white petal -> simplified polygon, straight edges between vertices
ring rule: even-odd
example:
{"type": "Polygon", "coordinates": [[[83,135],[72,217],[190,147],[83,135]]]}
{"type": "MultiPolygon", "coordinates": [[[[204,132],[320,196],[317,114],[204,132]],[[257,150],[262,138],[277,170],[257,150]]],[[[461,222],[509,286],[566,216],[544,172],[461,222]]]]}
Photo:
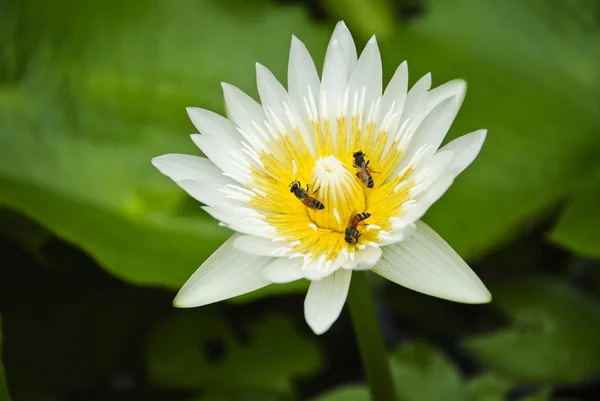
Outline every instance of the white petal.
{"type": "MultiPolygon", "coordinates": [[[[343,22],[339,22],[336,26],[328,46],[324,62],[319,99],[319,112],[322,120],[327,120],[334,121],[338,111],[343,112],[341,109],[350,74],[356,65],[357,59],[357,54],[355,45],[349,30],[343,22]]],[[[331,124],[333,137],[334,141],[336,138],[337,124],[331,124]]]]}
{"type": "Polygon", "coordinates": [[[267,142],[272,137],[269,133],[266,123],[267,121],[261,105],[238,88],[232,85],[226,83],[222,83],[223,92],[226,103],[229,116],[232,120],[240,129],[240,133],[248,143],[256,150],[268,149],[267,142]]]}
{"type": "Polygon", "coordinates": [[[315,333],[319,335],[327,331],[340,315],[346,300],[351,278],[351,270],[340,269],[331,275],[319,281],[312,281],[305,299],[304,308],[305,318],[308,324],[315,333]]]}
{"type": "Polygon", "coordinates": [[[401,121],[404,121],[409,118],[411,120],[411,124],[415,125],[419,123],[425,114],[429,96],[428,91],[431,86],[431,74],[429,73],[425,75],[415,83],[408,93],[406,98],[401,121]]]}
{"type": "MultiPolygon", "coordinates": [[[[355,44],[351,34],[344,22],[340,20],[336,25],[328,46],[327,52],[331,49],[332,43],[337,42],[341,48],[344,56],[344,60],[347,67],[348,72],[352,71],[357,61],[357,53],[355,44]]],[[[327,53],[326,57],[327,60],[327,53]]]]}
{"type": "MultiPolygon", "coordinates": [[[[420,124],[415,133],[403,156],[404,163],[410,161],[415,153],[424,145],[430,146],[430,150],[427,154],[433,154],[438,148],[447,133],[457,114],[459,106],[460,106],[455,97],[444,100],[433,109],[423,120],[420,124]]],[[[402,168],[406,164],[401,164],[402,168]]]]}
{"type": "Polygon", "coordinates": [[[399,126],[407,95],[408,83],[408,68],[406,60],[396,70],[390,82],[386,88],[379,108],[378,124],[383,131],[388,133],[387,141],[384,150],[385,155],[394,138],[399,126]]]}
{"type": "Polygon", "coordinates": [[[315,149],[313,141],[313,136],[305,123],[305,119],[300,117],[293,102],[285,89],[271,72],[265,67],[257,63],[256,66],[258,91],[260,96],[264,112],[272,128],[276,130],[281,134],[286,134],[295,141],[294,132],[299,129],[303,137],[311,149],[315,149]]]}
{"type": "Polygon", "coordinates": [[[380,259],[382,255],[382,251],[380,247],[367,246],[366,248],[362,249],[358,249],[355,253],[354,260],[348,260],[342,267],[346,269],[359,270],[364,270],[371,269],[380,259]]]}
{"type": "Polygon", "coordinates": [[[275,228],[269,225],[258,217],[252,216],[258,212],[251,208],[226,208],[206,206],[202,208],[214,218],[220,221],[227,227],[235,231],[246,234],[256,236],[267,238],[274,238],[276,235],[275,228]]]}
{"type": "Polygon", "coordinates": [[[249,169],[251,165],[255,163],[249,156],[241,152],[239,148],[233,146],[227,141],[223,139],[205,135],[193,134],[191,137],[193,141],[204,154],[225,173],[230,177],[240,183],[246,184],[252,181],[249,169]]]}
{"type": "Polygon", "coordinates": [[[337,124],[333,124],[338,114],[345,112],[341,108],[343,104],[348,81],[349,73],[348,67],[343,49],[337,41],[329,45],[331,46],[327,53],[323,71],[322,81],[319,99],[319,113],[322,120],[329,120],[333,137],[336,137],[337,124]]]}
{"type": "Polygon", "coordinates": [[[450,151],[456,155],[449,168],[456,175],[460,174],[467,167],[472,163],[480,151],[486,138],[487,130],[483,129],[462,136],[452,141],[440,149],[439,152],[450,151]]]}
{"type": "Polygon", "coordinates": [[[184,180],[220,180],[223,178],[222,171],[212,162],[206,158],[196,156],[181,154],[167,154],[152,158],[152,164],[162,173],[176,182],[184,180]]]}
{"type": "Polygon", "coordinates": [[[239,250],[246,253],[259,256],[267,256],[272,257],[277,256],[273,254],[276,250],[286,246],[288,244],[284,242],[275,242],[271,239],[249,235],[244,235],[238,237],[234,243],[234,247],[239,250]]]}
{"type": "Polygon", "coordinates": [[[208,110],[192,107],[185,108],[192,122],[198,131],[202,134],[228,141],[233,146],[239,147],[242,137],[237,130],[235,125],[231,121],[224,117],[208,110]]]}
{"type": "Polygon", "coordinates": [[[177,307],[194,307],[206,305],[254,291],[270,284],[262,275],[262,271],[272,258],[248,255],[234,248],[233,243],[239,235],[235,234],[210,256],[188,280],[176,296],[174,303],[177,307]]]}
{"type": "Polygon", "coordinates": [[[295,281],[303,278],[304,276],[302,270],[302,259],[298,258],[292,259],[285,257],[280,257],[275,259],[264,268],[263,272],[263,276],[269,281],[273,283],[286,283],[295,281]]]}
{"type": "Polygon", "coordinates": [[[426,109],[426,113],[429,113],[433,108],[446,99],[454,96],[457,100],[459,109],[462,104],[466,93],[467,86],[465,81],[461,79],[456,79],[445,83],[429,91],[428,102],[426,109]]]}
{"type": "Polygon", "coordinates": [[[314,63],[308,51],[302,42],[293,35],[291,45],[288,69],[288,91],[298,111],[307,124],[314,119],[318,119],[318,115],[310,116],[314,113],[308,111],[307,106],[310,108],[312,104],[316,105],[320,90],[320,83],[318,74],[314,63]]]}
{"type": "Polygon", "coordinates": [[[167,154],[152,159],[152,163],[164,174],[168,176],[190,195],[197,200],[209,206],[234,207],[244,206],[244,204],[232,199],[227,198],[226,194],[222,190],[227,186],[236,182],[226,177],[209,159],[189,155],[175,154],[167,154]]]}
{"type": "MultiPolygon", "coordinates": [[[[357,111],[351,109],[353,115],[363,116],[363,122],[367,124],[368,114],[375,101],[381,98],[382,94],[382,73],[381,58],[375,37],[374,35],[366,45],[355,67],[350,76],[349,83],[349,101],[352,104],[356,98],[359,107],[357,111]]],[[[374,114],[371,119],[374,120],[374,114]]]]}
{"type": "Polygon", "coordinates": [[[479,278],[453,249],[434,231],[424,223],[419,220],[415,232],[406,240],[397,244],[384,247],[382,258],[372,271],[396,283],[416,291],[437,297],[463,303],[486,303],[491,301],[491,295],[479,278]]]}
{"type": "Polygon", "coordinates": [[[429,207],[443,195],[462,171],[471,164],[480,151],[486,136],[487,130],[479,130],[474,132],[460,137],[449,143],[438,151],[437,154],[453,152],[454,158],[447,167],[446,171],[420,196],[419,201],[425,208],[429,207]]]}

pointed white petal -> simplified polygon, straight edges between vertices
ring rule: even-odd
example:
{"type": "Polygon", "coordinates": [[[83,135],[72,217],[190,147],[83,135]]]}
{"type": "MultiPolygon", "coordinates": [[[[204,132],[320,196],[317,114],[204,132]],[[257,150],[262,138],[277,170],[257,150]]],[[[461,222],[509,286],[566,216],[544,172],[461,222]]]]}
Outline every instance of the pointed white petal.
{"type": "MultiPolygon", "coordinates": [[[[349,81],[349,99],[352,103],[356,97],[358,100],[358,115],[363,115],[363,123],[367,123],[368,114],[375,101],[381,98],[382,94],[382,73],[381,58],[375,37],[374,35],[366,45],[355,67],[351,73],[349,81]]],[[[371,119],[374,120],[374,114],[371,119]]],[[[351,107],[352,113],[354,112],[351,107]]]]}
{"type": "Polygon", "coordinates": [[[425,114],[429,96],[428,91],[430,89],[432,81],[430,72],[425,75],[415,83],[408,93],[406,98],[401,121],[404,121],[409,118],[412,125],[418,124],[425,114]]]}
{"type": "Polygon", "coordinates": [[[285,89],[272,73],[272,72],[262,65],[257,63],[256,66],[258,91],[260,96],[264,112],[271,127],[281,135],[286,134],[295,141],[295,131],[299,130],[308,146],[314,149],[312,132],[309,130],[304,118],[301,118],[294,103],[285,89]]]}
{"type": "MultiPolygon", "coordinates": [[[[344,22],[342,21],[337,23],[329,43],[327,51],[328,53],[334,41],[338,43],[342,50],[344,57],[345,64],[348,72],[352,71],[357,61],[357,53],[355,44],[351,34],[344,22]]],[[[326,55],[326,61],[327,59],[327,53],[326,55]]]]}
{"type": "Polygon", "coordinates": [[[482,129],[462,136],[452,141],[440,149],[439,152],[452,151],[456,156],[449,167],[452,172],[456,175],[460,174],[467,167],[472,163],[480,151],[486,138],[487,130],[482,129]]]}
{"type": "Polygon", "coordinates": [[[329,276],[318,281],[312,281],[307,294],[304,305],[305,318],[308,324],[314,332],[318,335],[327,331],[340,315],[346,300],[351,278],[351,270],[340,269],[329,276]]]}
{"type": "Polygon", "coordinates": [[[319,97],[319,114],[322,120],[329,120],[331,125],[333,137],[336,138],[336,132],[337,124],[332,124],[331,122],[335,121],[338,111],[343,113],[344,111],[340,109],[343,105],[349,74],[348,67],[343,49],[338,42],[333,42],[330,46],[327,53],[323,71],[322,80],[319,97]]]}
{"type": "Polygon", "coordinates": [[[433,108],[446,99],[454,96],[457,100],[459,109],[462,104],[466,94],[467,85],[465,81],[461,79],[456,79],[445,83],[429,91],[428,102],[426,109],[426,113],[429,113],[433,108]]]}
{"type": "Polygon", "coordinates": [[[240,133],[244,138],[248,144],[256,150],[268,149],[267,142],[270,137],[268,134],[267,121],[265,114],[261,105],[238,88],[232,85],[226,83],[222,83],[223,92],[227,107],[229,118],[241,129],[240,133]]]}
{"type": "Polygon", "coordinates": [[[491,301],[491,295],[482,282],[463,260],[439,235],[423,222],[419,221],[415,232],[405,241],[392,245],[384,247],[382,258],[372,271],[396,283],[416,291],[444,299],[465,303],[486,303],[491,301]]]}
{"type": "Polygon", "coordinates": [[[174,304],[178,307],[194,307],[206,305],[254,291],[270,284],[262,275],[262,271],[272,258],[248,255],[234,248],[233,243],[239,235],[235,234],[210,256],[190,278],[181,289],[174,300],[174,304]]]}
{"type": "Polygon", "coordinates": [[[424,145],[431,146],[428,154],[432,154],[437,150],[447,133],[457,114],[459,105],[455,97],[452,97],[444,100],[433,109],[422,121],[418,127],[403,156],[404,161],[410,161],[415,153],[424,145]]]}
{"type": "Polygon", "coordinates": [[[176,182],[184,180],[213,180],[217,181],[223,179],[222,171],[212,162],[206,158],[196,156],[181,154],[165,154],[152,159],[152,164],[162,173],[176,182]]]}
{"type": "Polygon", "coordinates": [[[302,270],[302,259],[298,258],[292,259],[285,257],[280,257],[275,259],[264,268],[263,272],[263,276],[269,281],[273,283],[286,283],[295,281],[303,278],[304,276],[302,270]]]}
{"type": "Polygon", "coordinates": [[[234,247],[239,250],[246,253],[259,256],[265,256],[274,257],[274,251],[288,245],[283,242],[274,242],[270,239],[248,235],[242,235],[237,238],[234,243],[234,247]]]}
{"type": "MultiPolygon", "coordinates": [[[[353,70],[357,61],[357,54],[355,45],[349,30],[343,22],[339,22],[336,26],[328,46],[325,58],[318,102],[319,102],[319,112],[322,120],[327,120],[334,122],[338,112],[344,113],[342,109],[346,90],[350,74],[353,70]]],[[[333,138],[335,140],[337,136],[337,124],[331,123],[333,138]]]]}
{"type": "Polygon", "coordinates": [[[169,177],[190,195],[197,200],[209,206],[232,207],[244,206],[246,204],[228,198],[222,190],[228,185],[236,183],[222,174],[216,165],[209,160],[205,158],[188,155],[176,154],[167,154],[152,159],[152,162],[161,172],[169,177]]]}
{"type": "Polygon", "coordinates": [[[486,136],[488,130],[479,130],[474,132],[460,137],[449,143],[439,150],[436,154],[451,153],[454,155],[453,160],[448,165],[445,170],[429,188],[419,198],[419,203],[423,205],[425,210],[439,199],[448,189],[454,181],[454,179],[468,167],[473,161],[480,151],[486,136]]]}
{"type": "Polygon", "coordinates": [[[238,232],[250,235],[272,239],[276,236],[275,228],[269,225],[261,219],[259,213],[255,209],[248,207],[244,208],[240,207],[232,208],[227,208],[206,206],[202,208],[214,218],[220,221],[227,227],[238,232]]]}
{"type": "Polygon", "coordinates": [[[249,169],[255,162],[238,148],[233,146],[227,141],[220,138],[205,135],[193,134],[191,137],[193,141],[204,154],[225,173],[230,177],[240,183],[246,184],[252,181],[249,169]]]}
{"type": "Polygon", "coordinates": [[[396,70],[390,82],[386,88],[378,111],[377,123],[381,130],[387,132],[388,136],[384,150],[384,154],[386,153],[394,139],[400,123],[407,95],[408,83],[408,68],[406,60],[396,70]]]}
{"type": "Polygon", "coordinates": [[[293,35],[291,45],[288,69],[288,91],[299,113],[308,125],[312,119],[318,119],[318,115],[311,116],[306,108],[313,104],[317,105],[320,88],[320,82],[316,67],[308,51],[302,42],[293,35]]]}
{"type": "Polygon", "coordinates": [[[224,117],[208,110],[188,106],[187,111],[191,121],[201,134],[228,141],[233,146],[239,147],[242,138],[235,126],[231,121],[224,117]]]}

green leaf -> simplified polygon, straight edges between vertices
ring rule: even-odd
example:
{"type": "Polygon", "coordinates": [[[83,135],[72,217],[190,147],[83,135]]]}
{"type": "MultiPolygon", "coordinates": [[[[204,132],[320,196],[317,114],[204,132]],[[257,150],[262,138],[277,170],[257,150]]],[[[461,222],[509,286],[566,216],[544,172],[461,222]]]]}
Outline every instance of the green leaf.
{"type": "Polygon", "coordinates": [[[10,397],[8,392],[8,388],[5,377],[4,368],[2,361],[2,321],[0,318],[0,401],[10,401],[10,397]]]}
{"type": "Polygon", "coordinates": [[[446,401],[464,401],[464,395],[463,380],[460,373],[450,360],[443,354],[425,342],[410,342],[402,345],[392,352],[390,361],[393,377],[397,385],[397,390],[402,399],[409,401],[434,401],[442,399],[446,401]]]}
{"type": "Polygon", "coordinates": [[[491,373],[487,373],[471,379],[467,382],[467,401],[507,401],[512,385],[510,381],[504,378],[491,373]]]}
{"type": "MultiPolygon", "coordinates": [[[[322,54],[328,39],[328,29],[314,29],[306,11],[296,6],[278,7],[267,1],[257,1],[249,5],[242,1],[188,0],[173,4],[155,0],[131,2],[95,0],[83,4],[73,0],[63,0],[41,5],[32,0],[5,3],[0,21],[0,203],[23,213],[86,251],[110,272],[130,282],[179,288],[193,272],[231,233],[200,210],[199,205],[150,164],[151,157],[166,153],[200,154],[187,135],[195,131],[185,114],[185,106],[199,106],[223,112],[220,81],[229,81],[252,93],[256,93],[254,67],[256,60],[266,64],[280,75],[285,71],[291,34],[295,33],[322,54]]],[[[306,286],[301,283],[285,287],[274,286],[262,293],[276,293],[289,287],[295,291],[306,286]]]]}
{"type": "Polygon", "coordinates": [[[364,385],[347,385],[335,389],[325,393],[315,398],[311,399],[311,401],[370,401],[371,399],[368,387],[364,385]]]}
{"type": "MultiPolygon", "coordinates": [[[[390,364],[397,391],[400,399],[407,401],[464,401],[464,389],[463,380],[460,373],[450,360],[442,353],[425,342],[407,342],[395,349],[390,356],[390,364]]],[[[369,388],[364,385],[349,385],[331,391],[316,398],[311,401],[366,401],[370,400],[369,388]]]]}
{"type": "Polygon", "coordinates": [[[567,383],[583,380],[600,372],[600,361],[597,357],[600,353],[600,304],[593,298],[563,283],[549,280],[530,280],[521,282],[506,284],[492,289],[495,302],[513,321],[512,326],[495,333],[488,334],[467,340],[464,344],[491,368],[510,379],[520,380],[542,384],[567,383]]]}
{"type": "Polygon", "coordinates": [[[590,150],[600,148],[599,136],[590,134],[600,129],[600,116],[594,108],[600,87],[600,58],[596,57],[600,49],[600,31],[596,22],[586,23],[570,19],[574,12],[565,12],[564,7],[576,8],[579,15],[596,15],[585,6],[593,7],[592,2],[568,2],[469,0],[436,0],[428,2],[427,13],[392,39],[380,42],[387,74],[391,74],[390,67],[404,59],[408,60],[412,80],[431,70],[435,86],[453,78],[465,78],[468,83],[467,96],[448,139],[481,128],[488,128],[488,136],[481,153],[476,160],[427,214],[425,220],[449,242],[463,257],[474,258],[523,230],[522,222],[536,217],[570,194],[579,183],[574,177],[586,176],[598,153],[590,150]]]}
{"type": "Polygon", "coordinates": [[[249,389],[278,392],[284,394],[292,393],[294,378],[310,375],[321,367],[321,354],[314,342],[299,335],[289,321],[280,316],[270,316],[258,322],[247,322],[245,326],[246,341],[241,341],[223,319],[212,312],[210,308],[179,311],[156,328],[150,338],[147,357],[150,376],[153,382],[160,386],[176,388],[198,388],[217,389],[225,387],[232,390],[241,389],[249,389]]]}
{"type": "Polygon", "coordinates": [[[230,401],[282,401],[282,398],[278,395],[265,392],[246,390],[242,391],[220,390],[204,394],[200,397],[194,398],[193,401],[221,401],[225,400],[230,401]]]}
{"type": "Polygon", "coordinates": [[[521,401],[550,401],[551,397],[551,388],[544,388],[520,400],[521,401]]]}
{"type": "Polygon", "coordinates": [[[565,210],[558,223],[550,235],[551,240],[568,248],[575,252],[589,257],[600,258],[600,207],[600,172],[594,182],[570,201],[565,210]]]}

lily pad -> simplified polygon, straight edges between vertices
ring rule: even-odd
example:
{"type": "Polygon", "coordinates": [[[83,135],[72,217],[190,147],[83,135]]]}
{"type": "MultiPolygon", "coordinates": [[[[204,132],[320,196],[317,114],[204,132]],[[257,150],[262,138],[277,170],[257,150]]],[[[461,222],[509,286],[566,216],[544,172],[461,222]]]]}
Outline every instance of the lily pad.
{"type": "Polygon", "coordinates": [[[510,392],[513,385],[511,381],[492,373],[488,373],[472,378],[466,383],[468,396],[467,401],[507,401],[510,392]]]}
{"type": "Polygon", "coordinates": [[[247,322],[243,341],[226,322],[208,307],[196,310],[179,311],[161,324],[153,331],[149,343],[147,357],[149,372],[152,381],[159,386],[171,388],[201,388],[209,390],[226,388],[231,390],[246,389],[276,392],[282,394],[292,394],[294,379],[307,376],[316,372],[322,364],[320,352],[313,339],[307,339],[296,332],[292,324],[282,316],[270,316],[255,322],[247,322]]]}
{"type": "Polygon", "coordinates": [[[423,342],[409,342],[400,346],[392,352],[390,360],[391,367],[397,390],[402,399],[409,401],[434,401],[442,399],[446,401],[464,401],[464,392],[462,376],[451,360],[438,350],[423,342]]]}
{"type": "Polygon", "coordinates": [[[600,361],[597,357],[600,353],[600,304],[593,298],[561,282],[540,279],[507,284],[493,289],[495,302],[513,321],[512,327],[466,340],[465,345],[490,367],[507,378],[542,384],[574,383],[589,378],[600,372],[600,361]]]}
{"type": "Polygon", "coordinates": [[[550,236],[551,240],[570,249],[579,254],[600,260],[600,172],[598,171],[597,176],[591,184],[590,184],[568,203],[564,212],[550,236]]]}

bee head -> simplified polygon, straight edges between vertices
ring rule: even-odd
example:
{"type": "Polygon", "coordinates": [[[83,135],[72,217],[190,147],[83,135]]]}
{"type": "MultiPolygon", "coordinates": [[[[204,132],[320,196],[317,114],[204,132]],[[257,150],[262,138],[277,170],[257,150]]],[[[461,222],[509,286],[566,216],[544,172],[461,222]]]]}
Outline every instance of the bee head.
{"type": "Polygon", "coordinates": [[[361,157],[365,154],[361,151],[363,150],[359,150],[359,151],[353,153],[353,157],[356,158],[361,157]]]}
{"type": "Polygon", "coordinates": [[[296,189],[300,187],[300,182],[298,181],[294,181],[289,185],[290,189],[290,193],[291,192],[293,193],[296,189]]]}

